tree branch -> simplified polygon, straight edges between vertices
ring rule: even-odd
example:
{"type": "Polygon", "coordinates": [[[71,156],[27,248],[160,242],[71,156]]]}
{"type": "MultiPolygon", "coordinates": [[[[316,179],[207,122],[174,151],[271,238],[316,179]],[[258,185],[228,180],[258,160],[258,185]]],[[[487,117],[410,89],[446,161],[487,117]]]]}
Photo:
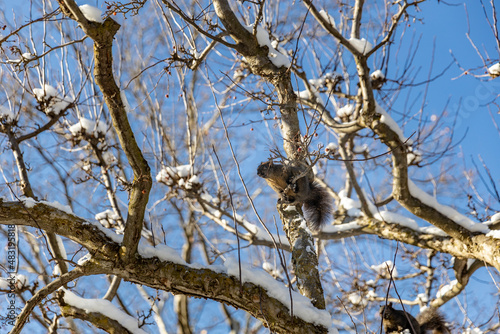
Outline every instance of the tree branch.
{"type": "Polygon", "coordinates": [[[99,269],[90,263],[87,265],[77,267],[70,272],[64,274],[41,289],[37,291],[33,297],[28,301],[22,311],[17,318],[16,322],[10,333],[11,334],[16,334],[20,333],[24,325],[25,324],[34,308],[41,303],[42,300],[55,291],[59,288],[74,280],[79,277],[97,274],[102,273],[99,269]]]}
{"type": "Polygon", "coordinates": [[[113,39],[121,25],[108,17],[103,24],[80,19],[81,11],[76,6],[73,0],[60,0],[65,4],[78,19],[86,34],[94,40],[94,59],[95,63],[94,72],[95,80],[102,92],[121,145],[134,173],[134,180],[131,188],[128,212],[123,241],[122,256],[129,258],[135,255],[141,235],[144,217],[145,209],[149,199],[149,194],[152,184],[150,168],[142,153],[136,141],[128,119],[126,105],[122,95],[116,83],[113,73],[113,57],[112,53],[113,39]]]}

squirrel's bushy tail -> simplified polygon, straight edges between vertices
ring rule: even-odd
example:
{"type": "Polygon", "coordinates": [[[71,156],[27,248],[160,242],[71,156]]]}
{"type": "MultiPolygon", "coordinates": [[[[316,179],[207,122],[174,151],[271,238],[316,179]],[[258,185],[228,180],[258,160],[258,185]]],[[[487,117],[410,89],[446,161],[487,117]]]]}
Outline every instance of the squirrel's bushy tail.
{"type": "Polygon", "coordinates": [[[319,230],[321,226],[327,222],[332,216],[333,206],[332,198],[326,189],[316,182],[312,182],[310,185],[310,194],[303,204],[306,218],[311,224],[310,228],[314,230],[319,230]]]}
{"type": "Polygon", "coordinates": [[[417,320],[420,324],[421,328],[421,333],[444,334],[452,334],[449,330],[445,325],[445,319],[436,309],[430,308],[423,311],[417,316],[417,320]]]}

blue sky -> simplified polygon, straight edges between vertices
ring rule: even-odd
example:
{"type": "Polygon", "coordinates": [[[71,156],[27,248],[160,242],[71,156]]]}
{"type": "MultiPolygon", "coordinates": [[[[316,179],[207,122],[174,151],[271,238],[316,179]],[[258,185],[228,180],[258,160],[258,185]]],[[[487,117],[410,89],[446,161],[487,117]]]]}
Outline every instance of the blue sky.
{"type": "MultiPolygon", "coordinates": [[[[480,80],[467,75],[459,76],[464,72],[454,63],[444,76],[438,79],[429,92],[429,110],[438,112],[444,108],[450,97],[450,113],[455,112],[458,106],[458,116],[455,131],[459,139],[467,130],[467,135],[461,144],[466,160],[481,155],[497,177],[497,182],[500,171],[498,151],[497,147],[500,145],[500,137],[494,125],[486,104],[494,100],[500,89],[500,78],[494,79],[484,78],[480,80]],[[462,106],[458,105],[462,99],[462,106]]],[[[454,6],[437,5],[435,0],[422,5],[424,23],[419,30],[423,33],[422,46],[422,53],[430,53],[435,40],[436,47],[434,69],[437,74],[452,61],[451,52],[465,69],[475,69],[482,65],[482,61],[467,38],[467,18],[464,5],[454,6]]],[[[491,63],[498,62],[499,53],[494,35],[488,25],[479,2],[473,1],[468,4],[470,28],[470,36],[485,57],[485,50],[491,58],[491,63]]],[[[499,123],[498,106],[491,104],[491,112],[496,122],[499,123]]],[[[430,61],[426,56],[422,61],[424,66],[430,61]]],[[[474,73],[484,74],[484,69],[480,69],[474,73]]]]}
{"type": "MultiPolygon", "coordinates": [[[[492,80],[485,78],[481,80],[462,74],[462,70],[456,64],[452,64],[448,71],[431,85],[426,99],[425,110],[425,115],[429,117],[433,114],[440,115],[446,107],[450,116],[448,123],[450,127],[454,114],[458,112],[456,125],[454,129],[457,140],[467,133],[466,137],[460,144],[463,151],[464,160],[468,168],[472,167],[471,158],[479,163],[478,155],[482,156],[493,174],[495,181],[499,182],[500,168],[498,150],[500,143],[500,137],[493,123],[489,112],[485,104],[495,99],[496,92],[500,92],[500,78],[492,80]],[[463,104],[459,105],[460,100],[463,104]]],[[[422,68],[419,77],[420,81],[426,78],[429,66],[433,60],[433,75],[438,74],[452,62],[451,50],[461,65],[468,69],[482,67],[482,61],[466,37],[467,29],[467,23],[464,6],[447,6],[436,1],[430,1],[421,5],[423,24],[416,23],[417,35],[422,34],[421,45],[414,66],[422,68]],[[435,48],[434,58],[431,57],[434,44],[435,48]]],[[[498,61],[499,55],[496,42],[492,32],[488,26],[478,2],[474,1],[469,6],[471,36],[481,50],[486,50],[492,59],[491,63],[498,61]]],[[[482,270],[481,274],[475,275],[473,282],[477,279],[477,286],[482,286],[481,280],[487,281],[490,287],[490,280],[486,271],[482,270]]],[[[13,5],[18,6],[26,5],[27,1],[0,1],[1,8],[9,8],[13,5]]],[[[496,121],[500,124],[500,118],[497,113],[498,107],[492,104],[491,112],[496,121]]],[[[24,18],[18,16],[18,23],[25,23],[24,18]]],[[[457,163],[459,167],[462,162],[460,156],[457,163]]],[[[259,114],[250,117],[259,119],[259,114]]],[[[87,2],[95,5],[95,0],[87,2]]],[[[483,73],[482,69],[474,73],[483,73]]],[[[459,195],[465,199],[465,194],[459,195]]],[[[10,9],[5,10],[9,15],[10,9]]],[[[258,161],[263,161],[261,156],[258,161]]]]}

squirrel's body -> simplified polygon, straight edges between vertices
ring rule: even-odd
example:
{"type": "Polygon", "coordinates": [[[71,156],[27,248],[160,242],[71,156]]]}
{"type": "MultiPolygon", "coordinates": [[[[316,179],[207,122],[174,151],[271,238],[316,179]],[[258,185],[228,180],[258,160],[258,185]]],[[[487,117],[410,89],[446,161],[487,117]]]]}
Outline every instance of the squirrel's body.
{"type": "Polygon", "coordinates": [[[276,164],[270,161],[260,164],[257,170],[258,176],[264,178],[271,188],[279,194],[282,201],[287,204],[303,204],[307,220],[311,223],[311,228],[317,230],[329,217],[332,211],[332,202],[330,196],[326,190],[309,176],[305,169],[296,166],[276,164]]]}
{"type": "Polygon", "coordinates": [[[387,305],[385,305],[380,308],[380,314],[383,320],[383,326],[386,334],[393,333],[400,333],[407,329],[412,334],[424,334],[428,333],[437,334],[449,334],[450,332],[446,326],[443,316],[437,312],[437,310],[430,308],[420,313],[416,318],[407,312],[401,310],[397,310],[392,307],[392,302],[387,305]]]}

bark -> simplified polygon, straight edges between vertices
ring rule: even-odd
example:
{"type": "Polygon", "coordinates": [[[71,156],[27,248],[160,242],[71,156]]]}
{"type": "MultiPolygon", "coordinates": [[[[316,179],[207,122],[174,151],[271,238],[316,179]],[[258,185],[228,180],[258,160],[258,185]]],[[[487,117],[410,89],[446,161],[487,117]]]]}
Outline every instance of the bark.
{"type": "MultiPolygon", "coordinates": [[[[257,40],[239,21],[226,0],[214,0],[214,6],[217,15],[230,35],[237,43],[236,49],[244,56],[254,74],[258,75],[269,81],[276,88],[281,116],[281,128],[284,150],[291,163],[304,164],[308,152],[301,152],[301,136],[297,108],[297,98],[294,92],[291,77],[290,70],[283,66],[278,68],[269,60],[267,47],[260,47],[257,40]]],[[[285,230],[292,249],[292,260],[299,290],[303,295],[312,298],[313,305],[321,309],[325,308],[323,290],[317,266],[317,256],[311,246],[314,245],[314,240],[310,232],[306,231],[300,225],[303,219],[300,211],[293,208],[286,212],[279,210],[285,230]]]]}
{"type": "Polygon", "coordinates": [[[129,122],[125,105],[121,92],[115,81],[113,73],[113,58],[112,49],[114,36],[118,32],[120,25],[110,18],[106,19],[104,23],[91,22],[82,17],[81,13],[73,0],[59,0],[64,11],[67,15],[76,19],[84,31],[94,42],[94,59],[95,63],[94,72],[95,80],[101,91],[109,111],[122,148],[134,173],[134,178],[130,192],[130,197],[121,255],[129,259],[135,255],[141,235],[145,211],[149,198],[149,194],[152,184],[150,168],[137,143],[129,122]]]}
{"type": "Polygon", "coordinates": [[[247,282],[240,285],[239,277],[233,276],[206,268],[192,267],[185,263],[176,263],[160,259],[156,257],[146,257],[139,252],[131,259],[123,259],[120,255],[121,245],[103,228],[44,204],[38,204],[31,208],[25,208],[22,203],[12,202],[5,202],[0,204],[0,224],[12,224],[36,227],[66,237],[87,248],[92,257],[93,272],[101,274],[108,274],[115,275],[127,281],[176,294],[181,294],[194,297],[211,299],[244,310],[263,322],[265,326],[278,333],[326,333],[327,329],[320,325],[310,323],[296,316],[290,316],[290,310],[283,302],[273,297],[262,287],[255,283],[247,282]]]}

